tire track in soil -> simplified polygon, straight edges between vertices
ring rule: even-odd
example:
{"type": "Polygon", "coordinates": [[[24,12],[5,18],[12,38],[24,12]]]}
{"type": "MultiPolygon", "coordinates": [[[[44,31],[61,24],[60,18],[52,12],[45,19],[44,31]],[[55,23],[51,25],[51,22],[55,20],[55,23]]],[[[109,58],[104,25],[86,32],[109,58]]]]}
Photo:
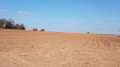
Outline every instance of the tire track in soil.
{"type": "Polygon", "coordinates": [[[88,39],[83,42],[83,46],[81,46],[85,48],[88,47],[88,44],[93,37],[93,34],[90,34],[91,35],[88,34],[86,35],[90,35],[88,36],[90,37],[86,36],[87,38],[88,39]]]}
{"type": "Polygon", "coordinates": [[[87,45],[83,47],[85,47],[93,49],[95,48],[96,49],[99,44],[99,42],[97,40],[97,34],[91,34],[91,38],[90,36],[89,38],[86,42],[85,44],[87,45]]]}
{"type": "Polygon", "coordinates": [[[98,34],[97,37],[97,42],[99,43],[98,46],[99,44],[98,48],[100,49],[104,48],[104,43],[103,43],[101,38],[101,34],[98,34]]]}
{"type": "Polygon", "coordinates": [[[93,46],[96,48],[100,48],[100,44],[98,38],[98,34],[95,34],[93,40],[93,46]]]}
{"type": "Polygon", "coordinates": [[[100,34],[97,34],[96,39],[97,44],[97,48],[101,48],[100,44],[99,35],[100,34]]]}
{"type": "Polygon", "coordinates": [[[102,44],[101,46],[104,48],[110,48],[110,43],[106,41],[104,37],[102,36],[104,35],[100,35],[99,38],[99,39],[102,44]]]}
{"type": "Polygon", "coordinates": [[[99,41],[100,40],[102,44],[100,44],[104,47],[103,48],[111,50],[117,50],[117,44],[114,44],[111,40],[110,41],[108,37],[104,35],[100,35],[99,41]]]}
{"type": "Polygon", "coordinates": [[[112,43],[110,44],[117,48],[118,47],[120,47],[120,39],[115,37],[114,38],[110,37],[106,38],[110,40],[109,41],[112,43]]]}

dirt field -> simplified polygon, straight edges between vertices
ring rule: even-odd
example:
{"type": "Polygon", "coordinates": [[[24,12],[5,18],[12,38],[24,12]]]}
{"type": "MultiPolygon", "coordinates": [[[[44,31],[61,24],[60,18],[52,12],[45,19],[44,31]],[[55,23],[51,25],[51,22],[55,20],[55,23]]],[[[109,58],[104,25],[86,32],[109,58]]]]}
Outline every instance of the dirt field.
{"type": "Polygon", "coordinates": [[[120,67],[120,37],[118,37],[115,35],[110,35],[96,34],[92,34],[74,33],[65,33],[51,32],[29,31],[11,30],[2,30],[1,28],[0,33],[0,67],[120,67]]]}

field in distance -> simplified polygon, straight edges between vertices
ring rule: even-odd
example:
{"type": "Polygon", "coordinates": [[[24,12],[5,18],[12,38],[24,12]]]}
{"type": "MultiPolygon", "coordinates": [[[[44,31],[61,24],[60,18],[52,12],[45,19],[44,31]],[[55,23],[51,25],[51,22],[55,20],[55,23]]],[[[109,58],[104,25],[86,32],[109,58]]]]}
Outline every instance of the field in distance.
{"type": "Polygon", "coordinates": [[[79,33],[70,33],[54,32],[50,32],[32,31],[12,30],[6,30],[0,29],[0,67],[120,67],[120,37],[119,37],[116,35],[95,34],[79,33]]]}

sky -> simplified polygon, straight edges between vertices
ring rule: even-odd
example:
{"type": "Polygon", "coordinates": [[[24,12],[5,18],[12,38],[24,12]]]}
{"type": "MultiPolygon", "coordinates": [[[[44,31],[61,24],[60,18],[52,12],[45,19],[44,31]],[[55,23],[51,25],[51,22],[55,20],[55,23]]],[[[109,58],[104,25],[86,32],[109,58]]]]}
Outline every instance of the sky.
{"type": "Polygon", "coordinates": [[[88,32],[100,34],[120,34],[120,0],[0,0],[0,19],[4,18],[5,19],[12,19],[17,23],[24,24],[27,30],[31,30],[34,28],[38,28],[38,30],[43,29],[44,29],[47,31],[62,32],[79,33],[84,33],[88,32]]]}

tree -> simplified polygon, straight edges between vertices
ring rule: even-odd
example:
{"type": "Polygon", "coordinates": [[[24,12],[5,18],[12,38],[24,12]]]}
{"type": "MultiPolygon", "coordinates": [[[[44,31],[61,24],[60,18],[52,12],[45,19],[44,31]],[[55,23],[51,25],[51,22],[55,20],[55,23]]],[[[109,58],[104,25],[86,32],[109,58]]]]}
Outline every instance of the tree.
{"type": "Polygon", "coordinates": [[[7,20],[3,19],[0,19],[0,28],[4,28],[5,24],[6,24],[7,20]]]}
{"type": "Polygon", "coordinates": [[[20,27],[21,30],[25,30],[25,28],[24,24],[21,24],[20,27]]]}
{"type": "Polygon", "coordinates": [[[13,19],[5,20],[7,19],[0,19],[0,28],[11,29],[18,29],[25,30],[25,28],[24,24],[19,24],[17,23],[16,25],[13,19]]]}
{"type": "Polygon", "coordinates": [[[16,24],[14,29],[19,29],[19,24],[18,23],[16,24]]]}
{"type": "Polygon", "coordinates": [[[5,28],[8,29],[13,29],[13,24],[12,23],[8,21],[5,25],[5,28]]]}
{"type": "Polygon", "coordinates": [[[15,23],[13,19],[9,19],[8,22],[12,22],[10,23],[15,26],[15,23]]]}

